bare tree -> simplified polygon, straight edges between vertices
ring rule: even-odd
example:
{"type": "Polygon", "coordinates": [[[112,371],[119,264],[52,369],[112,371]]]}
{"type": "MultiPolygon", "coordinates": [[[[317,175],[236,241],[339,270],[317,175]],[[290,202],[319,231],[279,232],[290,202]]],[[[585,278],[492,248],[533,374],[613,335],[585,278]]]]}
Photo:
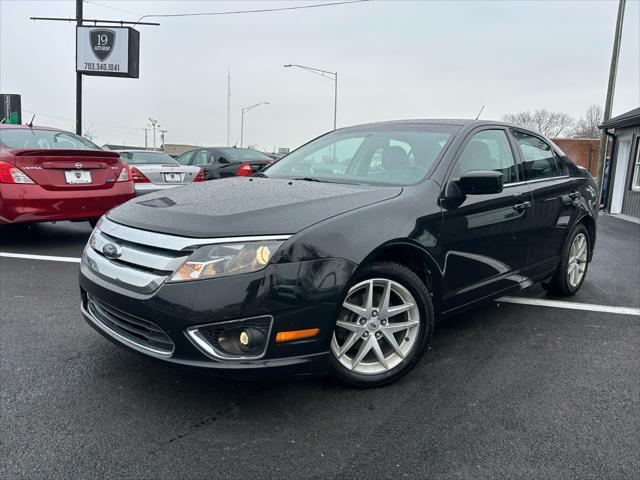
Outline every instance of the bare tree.
{"type": "Polygon", "coordinates": [[[551,112],[545,109],[540,109],[533,111],[526,111],[513,114],[508,114],[503,117],[504,121],[536,131],[548,137],[557,137],[572,127],[574,123],[573,118],[566,113],[558,112],[551,112]]]}
{"type": "Polygon", "coordinates": [[[576,126],[572,134],[573,138],[584,138],[595,139],[600,138],[601,133],[598,125],[603,121],[603,108],[599,105],[593,103],[586,111],[583,117],[577,121],[576,126]]]}
{"type": "Polygon", "coordinates": [[[93,124],[90,124],[85,130],[82,136],[92,142],[96,142],[95,141],[97,137],[94,127],[93,129],[93,124]]]}

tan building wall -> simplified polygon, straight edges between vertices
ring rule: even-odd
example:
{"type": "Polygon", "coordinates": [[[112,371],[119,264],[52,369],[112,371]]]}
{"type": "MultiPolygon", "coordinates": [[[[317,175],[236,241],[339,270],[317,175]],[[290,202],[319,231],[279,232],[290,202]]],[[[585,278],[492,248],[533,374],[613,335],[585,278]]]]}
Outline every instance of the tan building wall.
{"type": "Polygon", "coordinates": [[[178,156],[185,152],[194,148],[199,148],[195,145],[181,144],[163,144],[163,151],[171,156],[178,156]]]}
{"type": "Polygon", "coordinates": [[[565,152],[565,153],[574,163],[587,169],[593,176],[597,176],[597,160],[599,151],[600,139],[582,139],[560,138],[555,138],[551,140],[565,152]]]}

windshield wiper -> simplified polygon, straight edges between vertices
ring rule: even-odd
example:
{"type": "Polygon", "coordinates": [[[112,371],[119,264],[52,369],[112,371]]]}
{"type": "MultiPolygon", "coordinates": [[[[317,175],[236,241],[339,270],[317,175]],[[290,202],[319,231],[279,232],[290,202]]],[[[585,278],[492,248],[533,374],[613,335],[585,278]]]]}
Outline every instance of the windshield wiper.
{"type": "Polygon", "coordinates": [[[258,172],[254,172],[251,176],[255,177],[268,178],[270,178],[267,175],[259,171],[258,172]]]}
{"type": "Polygon", "coordinates": [[[326,180],[321,180],[317,178],[311,177],[298,177],[300,178],[295,178],[292,180],[307,181],[314,182],[333,183],[326,180]]]}

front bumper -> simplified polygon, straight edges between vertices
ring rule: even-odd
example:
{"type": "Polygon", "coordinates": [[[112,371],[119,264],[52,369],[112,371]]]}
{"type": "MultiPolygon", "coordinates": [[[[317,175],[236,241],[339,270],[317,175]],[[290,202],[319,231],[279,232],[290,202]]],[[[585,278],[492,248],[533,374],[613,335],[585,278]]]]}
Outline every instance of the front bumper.
{"type": "Polygon", "coordinates": [[[329,348],[336,312],[348,280],[355,269],[355,265],[343,259],[326,259],[295,263],[271,265],[259,272],[221,278],[178,283],[164,283],[151,294],[144,294],[126,289],[97,276],[85,265],[81,265],[80,282],[82,297],[81,312],[90,325],[113,342],[146,355],[180,366],[205,370],[217,375],[236,378],[259,379],[271,377],[324,374],[328,369],[329,348]],[[187,331],[190,327],[250,318],[259,316],[271,316],[273,321],[264,355],[257,360],[221,359],[208,355],[189,338],[187,331]],[[110,327],[88,308],[89,296],[118,312],[124,312],[136,319],[149,319],[170,339],[172,346],[159,352],[141,345],[137,340],[110,327]],[[276,332],[319,328],[321,333],[311,338],[284,343],[275,343],[276,332]]]}

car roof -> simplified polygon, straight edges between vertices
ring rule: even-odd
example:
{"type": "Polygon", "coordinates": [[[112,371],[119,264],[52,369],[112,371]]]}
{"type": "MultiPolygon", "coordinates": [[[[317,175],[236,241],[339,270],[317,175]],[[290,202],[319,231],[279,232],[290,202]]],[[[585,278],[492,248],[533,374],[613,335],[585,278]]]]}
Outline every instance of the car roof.
{"type": "Polygon", "coordinates": [[[370,126],[391,125],[404,125],[421,124],[444,125],[464,126],[473,124],[474,126],[489,125],[495,125],[514,126],[514,125],[500,121],[468,119],[404,119],[400,120],[392,120],[375,122],[371,122],[349,126],[343,127],[337,130],[344,129],[370,126]]]}
{"type": "Polygon", "coordinates": [[[56,128],[41,126],[35,126],[37,125],[32,126],[17,124],[0,124],[0,128],[5,129],[5,128],[18,129],[26,129],[45,130],[72,133],[67,131],[67,130],[56,128]]]}

